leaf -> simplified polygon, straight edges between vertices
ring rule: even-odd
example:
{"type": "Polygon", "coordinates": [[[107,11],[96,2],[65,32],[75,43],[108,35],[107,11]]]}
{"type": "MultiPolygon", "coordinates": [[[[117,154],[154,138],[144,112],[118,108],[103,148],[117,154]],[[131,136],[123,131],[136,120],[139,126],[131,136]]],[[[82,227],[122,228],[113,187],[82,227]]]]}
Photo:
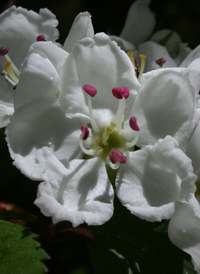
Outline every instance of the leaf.
{"type": "Polygon", "coordinates": [[[184,267],[183,274],[196,274],[198,273],[194,270],[194,266],[192,262],[185,259],[184,260],[184,267]]]}
{"type": "Polygon", "coordinates": [[[36,234],[32,233],[29,229],[22,227],[4,220],[0,220],[0,273],[5,274],[41,274],[47,272],[47,267],[40,261],[50,258],[43,249],[39,248],[39,243],[33,239],[36,238],[36,234]]]}
{"type": "Polygon", "coordinates": [[[94,236],[95,240],[88,243],[89,252],[93,269],[95,274],[138,274],[140,273],[145,274],[149,273],[160,274],[182,274],[183,260],[183,252],[177,248],[170,242],[167,233],[155,233],[154,228],[158,227],[161,223],[151,223],[140,219],[131,214],[126,208],[121,205],[119,201],[115,198],[115,211],[113,216],[110,221],[99,227],[88,227],[94,236]]]}

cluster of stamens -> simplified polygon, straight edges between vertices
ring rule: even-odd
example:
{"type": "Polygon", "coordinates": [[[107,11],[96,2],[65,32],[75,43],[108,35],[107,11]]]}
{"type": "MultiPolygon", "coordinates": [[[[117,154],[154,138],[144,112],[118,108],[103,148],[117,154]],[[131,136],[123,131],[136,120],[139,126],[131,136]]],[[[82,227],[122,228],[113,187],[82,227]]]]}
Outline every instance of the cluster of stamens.
{"type": "Polygon", "coordinates": [[[134,52],[130,51],[128,52],[127,53],[127,54],[129,57],[135,69],[135,75],[138,79],[138,81],[139,81],[144,71],[145,66],[145,62],[146,56],[144,54],[140,54],[141,61],[141,65],[140,67],[136,59],[134,59],[133,54],[133,53],[134,52]]]}
{"type": "MultiPolygon", "coordinates": [[[[19,69],[16,67],[14,63],[11,59],[8,54],[9,50],[9,48],[5,47],[1,47],[0,50],[0,56],[4,56],[6,60],[5,65],[5,69],[0,72],[0,75],[4,77],[13,87],[14,90],[16,88],[19,81],[20,73],[19,69]]],[[[41,34],[37,36],[37,41],[46,41],[45,38],[45,36],[41,34]]]]}
{"type": "Polygon", "coordinates": [[[105,128],[99,128],[93,115],[91,98],[97,94],[97,90],[89,84],[83,86],[83,89],[86,93],[92,130],[91,130],[85,125],[81,127],[81,134],[79,140],[80,147],[84,154],[92,156],[96,156],[102,158],[113,169],[118,169],[120,165],[126,163],[127,154],[129,149],[133,147],[136,143],[138,139],[139,135],[139,128],[137,123],[137,119],[133,116],[129,119],[129,125],[133,132],[133,140],[129,143],[124,136],[123,123],[125,105],[125,101],[129,96],[129,88],[125,87],[112,88],[112,93],[115,98],[119,99],[119,103],[116,115],[113,121],[105,128]],[[90,135],[91,140],[90,149],[86,148],[84,143],[90,135]]]}

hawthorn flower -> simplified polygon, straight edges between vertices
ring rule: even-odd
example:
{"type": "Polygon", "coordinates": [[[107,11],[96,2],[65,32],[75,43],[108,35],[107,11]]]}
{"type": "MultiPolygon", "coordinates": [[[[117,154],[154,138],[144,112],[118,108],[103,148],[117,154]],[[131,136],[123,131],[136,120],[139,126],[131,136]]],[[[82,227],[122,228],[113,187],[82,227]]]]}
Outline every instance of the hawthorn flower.
{"type": "Polygon", "coordinates": [[[102,224],[112,216],[114,191],[123,204],[134,214],[146,220],[153,221],[170,218],[174,212],[175,201],[187,201],[195,189],[193,182],[196,177],[193,173],[191,161],[182,151],[186,146],[193,132],[197,122],[196,101],[194,90],[188,79],[183,77],[179,71],[160,70],[147,81],[139,82],[129,58],[107,35],[100,33],[91,38],[86,38],[76,43],[69,55],[64,51],[51,43],[37,43],[32,46],[28,57],[22,68],[23,76],[19,84],[20,88],[15,98],[15,112],[7,129],[7,140],[14,163],[24,174],[30,178],[43,181],[38,189],[38,197],[35,202],[44,214],[52,217],[54,222],[70,220],[75,227],[84,221],[90,224],[102,224]],[[29,94],[25,93],[29,86],[29,94]],[[140,149],[136,150],[135,144],[140,149]]]}
{"type": "Polygon", "coordinates": [[[33,11],[29,11],[23,8],[13,6],[5,11],[0,16],[1,47],[0,50],[0,69],[1,73],[0,82],[0,127],[3,127],[7,125],[9,121],[9,117],[13,114],[13,100],[15,93],[16,86],[17,86],[21,75],[20,71],[20,67],[25,58],[28,53],[29,48],[32,43],[37,41],[48,40],[55,41],[58,37],[59,34],[56,28],[58,22],[53,14],[47,9],[40,9],[39,14],[38,14],[33,11]]]}

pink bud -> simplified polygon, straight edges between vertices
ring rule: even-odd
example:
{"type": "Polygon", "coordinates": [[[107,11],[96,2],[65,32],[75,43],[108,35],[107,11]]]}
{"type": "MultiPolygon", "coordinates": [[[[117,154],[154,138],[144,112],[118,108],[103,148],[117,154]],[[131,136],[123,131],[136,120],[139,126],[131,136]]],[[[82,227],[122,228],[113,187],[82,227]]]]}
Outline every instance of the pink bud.
{"type": "Polygon", "coordinates": [[[125,155],[124,157],[122,153],[116,150],[115,150],[111,152],[109,156],[110,157],[110,161],[114,164],[117,164],[115,163],[120,162],[121,164],[125,164],[126,163],[126,159],[125,155]]]}
{"type": "Polygon", "coordinates": [[[137,123],[137,118],[133,116],[132,116],[129,121],[129,124],[131,128],[135,131],[139,131],[140,129],[137,123]]]}
{"type": "Polygon", "coordinates": [[[96,95],[97,91],[94,87],[88,84],[87,84],[83,86],[84,91],[89,95],[92,97],[94,97],[96,95]]]}
{"type": "Polygon", "coordinates": [[[82,140],[86,140],[88,138],[89,134],[89,130],[87,126],[82,126],[81,128],[82,134],[83,132],[82,140]]]}

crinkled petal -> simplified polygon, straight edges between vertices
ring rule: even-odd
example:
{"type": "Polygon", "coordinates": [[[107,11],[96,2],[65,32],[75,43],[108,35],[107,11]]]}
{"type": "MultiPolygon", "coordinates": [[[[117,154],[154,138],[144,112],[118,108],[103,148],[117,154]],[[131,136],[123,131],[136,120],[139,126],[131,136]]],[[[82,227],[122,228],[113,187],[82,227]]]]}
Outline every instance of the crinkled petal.
{"type": "Polygon", "coordinates": [[[198,125],[192,137],[189,142],[189,144],[186,151],[186,154],[191,158],[194,169],[198,176],[198,180],[200,180],[200,144],[199,146],[200,138],[200,123],[198,123],[198,125]]]}
{"type": "Polygon", "coordinates": [[[171,219],[169,223],[168,232],[169,237],[173,244],[175,245],[187,253],[191,255],[194,266],[196,271],[200,274],[200,216],[200,206],[194,197],[187,203],[180,203],[175,213],[171,219]]]}
{"type": "Polygon", "coordinates": [[[62,73],[60,77],[61,81],[61,89],[66,92],[61,92],[61,100],[67,116],[71,117],[78,113],[89,114],[86,99],[86,95],[82,88],[85,84],[89,84],[97,89],[97,94],[92,100],[92,104],[94,112],[94,116],[98,118],[98,122],[105,126],[106,122],[106,126],[114,116],[117,110],[118,100],[112,94],[112,88],[125,86],[129,88],[130,96],[127,102],[129,106],[127,104],[126,112],[130,111],[136,92],[140,86],[135,76],[134,68],[131,63],[127,54],[120,49],[115,42],[110,39],[105,33],[100,33],[91,38],[86,38],[77,43],[68,57],[63,67],[62,73]],[[104,112],[104,115],[100,117],[100,113],[104,112]]]}
{"type": "Polygon", "coordinates": [[[195,189],[194,183],[196,179],[196,175],[194,175],[191,161],[178,146],[177,141],[168,135],[164,140],[160,140],[153,146],[147,146],[140,150],[134,152],[130,152],[126,164],[120,166],[119,173],[116,180],[116,193],[122,204],[128,208],[133,214],[148,221],[160,221],[163,219],[169,219],[174,212],[175,203],[180,200],[188,200],[195,189]]]}
{"type": "Polygon", "coordinates": [[[124,27],[120,35],[120,37],[130,42],[136,46],[136,47],[147,39],[151,34],[155,26],[155,16],[153,12],[151,12],[148,6],[150,1],[148,0],[136,0],[132,5],[129,10],[124,27]]]}
{"type": "Polygon", "coordinates": [[[196,93],[197,99],[198,101],[200,98],[200,93],[199,95],[200,91],[200,58],[199,58],[195,60],[188,66],[189,71],[188,76],[191,83],[194,88],[196,93]]]}
{"type": "Polygon", "coordinates": [[[164,68],[175,67],[177,66],[175,62],[171,57],[168,52],[166,48],[160,45],[150,41],[144,43],[139,46],[139,51],[146,56],[145,65],[145,72],[147,72],[153,70],[162,68],[155,62],[159,59],[162,58],[163,58],[167,61],[161,66],[164,68]]]}
{"type": "Polygon", "coordinates": [[[177,53],[179,50],[181,42],[181,38],[179,34],[176,32],[169,29],[163,29],[154,33],[150,40],[155,42],[161,45],[165,46],[170,55],[174,58],[176,57],[177,53]]]}
{"type": "Polygon", "coordinates": [[[4,101],[1,105],[1,100],[0,103],[0,128],[7,126],[8,122],[9,124],[10,118],[13,115],[14,109],[12,104],[6,104],[4,101]]]}
{"type": "Polygon", "coordinates": [[[38,197],[35,202],[45,216],[52,216],[54,223],[65,220],[72,222],[72,225],[75,227],[84,222],[90,225],[100,225],[109,220],[113,213],[113,202],[114,192],[112,187],[107,178],[104,162],[99,158],[95,158],[88,160],[75,160],[71,161],[69,166],[67,169],[47,150],[43,149],[43,153],[46,154],[46,161],[45,170],[43,176],[44,182],[39,185],[38,193],[38,197]]]}
{"type": "Polygon", "coordinates": [[[192,51],[191,52],[183,61],[180,65],[180,67],[188,67],[195,59],[200,58],[200,45],[198,46],[192,51]]]}
{"type": "Polygon", "coordinates": [[[57,98],[45,97],[40,97],[24,105],[16,110],[6,131],[8,144],[11,156],[13,158],[15,166],[20,169],[23,174],[34,180],[41,180],[41,168],[38,168],[36,161],[36,155],[39,159],[40,154],[39,149],[45,146],[50,147],[55,155],[59,160],[79,158],[81,157],[82,152],[79,146],[79,137],[81,133],[80,129],[82,125],[87,123],[87,117],[81,116],[71,119],[66,118],[64,114],[57,98]]]}
{"type": "MultiPolygon", "coordinates": [[[[38,15],[33,11],[29,11],[23,8],[13,6],[4,12],[0,16],[0,24],[1,42],[1,46],[10,48],[8,53],[15,66],[19,69],[27,54],[30,46],[33,42],[37,41],[37,36],[41,34],[45,35],[46,40],[50,40],[55,41],[58,37],[58,31],[56,27],[58,23],[54,15],[47,9],[41,9],[38,15]]],[[[6,125],[8,121],[7,116],[10,111],[7,107],[7,104],[13,104],[14,93],[13,87],[10,83],[6,81],[4,77],[0,77],[0,100],[2,103],[1,114],[2,119],[7,122],[3,123],[3,125],[6,125]],[[4,113],[5,117],[3,115],[4,113]]],[[[0,70],[5,69],[4,65],[6,60],[3,56],[0,56],[0,70]]]]}
{"type": "Polygon", "coordinates": [[[20,81],[18,85],[14,103],[15,110],[24,104],[36,98],[46,96],[55,97],[59,90],[59,76],[55,68],[51,62],[46,58],[36,53],[32,53],[26,60],[23,67],[22,74],[20,81]]]}
{"type": "Polygon", "coordinates": [[[91,19],[91,15],[87,12],[83,12],[78,14],[73,23],[67,38],[66,39],[62,48],[68,52],[72,52],[71,51],[75,43],[80,40],[86,37],[93,37],[94,35],[94,31],[91,19]]]}
{"type": "Polygon", "coordinates": [[[11,8],[3,12],[0,16],[0,24],[1,42],[1,46],[8,47],[9,49],[9,55],[17,67],[19,68],[26,56],[29,48],[31,44],[37,41],[37,36],[41,34],[45,35],[46,41],[55,41],[58,37],[58,31],[56,27],[58,23],[54,14],[47,9],[40,9],[39,14],[31,10],[29,11],[21,7],[15,8],[17,7],[13,6],[11,8]]]}
{"type": "Polygon", "coordinates": [[[155,76],[153,76],[142,86],[133,106],[133,110],[130,116],[134,116],[138,119],[137,122],[140,129],[140,134],[137,146],[142,147],[148,144],[154,144],[159,138],[163,138],[167,135],[170,135],[178,140],[180,147],[185,148],[186,145],[198,122],[199,115],[196,110],[196,99],[195,92],[189,81],[179,73],[169,69],[155,70],[155,76]]]}

